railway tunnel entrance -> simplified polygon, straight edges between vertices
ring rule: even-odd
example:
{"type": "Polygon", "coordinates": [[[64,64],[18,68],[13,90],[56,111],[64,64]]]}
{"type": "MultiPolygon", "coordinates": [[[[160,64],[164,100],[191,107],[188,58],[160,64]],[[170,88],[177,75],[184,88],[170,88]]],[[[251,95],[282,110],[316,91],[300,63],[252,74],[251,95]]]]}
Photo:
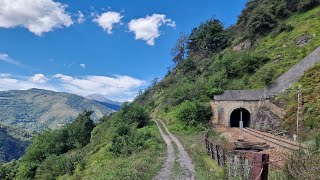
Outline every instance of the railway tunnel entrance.
{"type": "Polygon", "coordinates": [[[230,116],[230,127],[240,127],[241,111],[242,113],[243,128],[244,127],[250,127],[250,113],[247,109],[241,108],[240,108],[233,110],[233,111],[230,116]]]}

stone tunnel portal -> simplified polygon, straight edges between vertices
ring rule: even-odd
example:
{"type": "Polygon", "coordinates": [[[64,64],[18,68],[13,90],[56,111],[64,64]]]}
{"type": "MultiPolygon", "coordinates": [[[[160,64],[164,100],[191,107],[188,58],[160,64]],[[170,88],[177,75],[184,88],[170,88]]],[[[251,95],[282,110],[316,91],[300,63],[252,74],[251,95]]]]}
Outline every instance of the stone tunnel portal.
{"type": "Polygon", "coordinates": [[[249,127],[250,125],[250,113],[247,109],[241,108],[240,108],[233,110],[233,111],[230,116],[230,127],[240,127],[241,111],[242,113],[243,127],[249,127]]]}

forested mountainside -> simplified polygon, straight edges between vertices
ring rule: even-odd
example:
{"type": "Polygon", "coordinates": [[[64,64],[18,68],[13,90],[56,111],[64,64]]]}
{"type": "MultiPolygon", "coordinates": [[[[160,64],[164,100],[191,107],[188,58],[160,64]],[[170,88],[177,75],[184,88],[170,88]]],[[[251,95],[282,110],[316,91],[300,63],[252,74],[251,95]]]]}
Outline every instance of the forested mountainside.
{"type": "Polygon", "coordinates": [[[73,94],[49,91],[48,90],[34,89],[24,90],[6,91],[0,92],[0,124],[21,128],[28,131],[41,131],[47,128],[55,128],[60,127],[72,122],[79,113],[85,110],[94,111],[93,118],[96,122],[100,118],[115,111],[95,101],[78,96],[73,94]]]}
{"type": "Polygon", "coordinates": [[[26,148],[31,142],[30,140],[31,136],[29,133],[25,132],[22,130],[17,129],[6,126],[0,125],[0,164],[10,161],[14,159],[19,159],[24,153],[26,148]]]}
{"type": "MultiPolygon", "coordinates": [[[[161,82],[155,82],[137,97],[134,102],[129,104],[125,103],[120,111],[102,119],[98,125],[93,127],[89,112],[82,113],[75,122],[62,129],[49,131],[36,137],[24,156],[17,162],[6,164],[0,168],[0,177],[8,179],[101,179],[152,179],[157,173],[165,160],[165,145],[155,125],[150,119],[150,113],[155,118],[161,118],[165,120],[171,130],[180,136],[187,149],[194,161],[197,179],[224,179],[223,171],[210,160],[203,146],[201,137],[208,129],[208,124],[211,113],[209,106],[210,99],[213,95],[221,93],[227,89],[239,89],[260,88],[271,83],[279,76],[314,50],[320,45],[320,9],[318,0],[249,0],[235,25],[227,28],[217,19],[205,20],[188,35],[182,34],[172,52],[175,65],[161,82]]],[[[304,122],[301,126],[314,133],[305,137],[309,140],[320,139],[316,132],[319,125],[318,114],[317,87],[304,92],[309,100],[303,112],[304,122]]],[[[283,128],[292,129],[291,119],[294,115],[293,107],[290,103],[294,97],[294,92],[281,94],[278,98],[285,102],[285,106],[288,112],[283,128]]],[[[309,71],[299,80],[305,86],[318,86],[318,65],[309,71]]],[[[314,158],[312,162],[306,161],[306,166],[320,162],[316,153],[308,156],[314,158]]],[[[290,172],[283,170],[284,175],[281,179],[304,179],[297,177],[291,177],[290,172]]]]}

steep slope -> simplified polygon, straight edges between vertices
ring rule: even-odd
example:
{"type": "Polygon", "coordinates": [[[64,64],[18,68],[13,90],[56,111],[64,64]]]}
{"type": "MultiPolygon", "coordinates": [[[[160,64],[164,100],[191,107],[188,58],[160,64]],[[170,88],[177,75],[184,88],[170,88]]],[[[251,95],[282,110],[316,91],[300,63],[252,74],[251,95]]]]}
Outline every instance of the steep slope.
{"type": "Polygon", "coordinates": [[[0,164],[6,162],[10,161],[14,159],[19,159],[24,153],[26,148],[30,143],[31,142],[27,140],[29,136],[27,136],[21,137],[22,134],[14,134],[15,130],[11,129],[7,127],[0,126],[0,164]],[[20,136],[20,138],[19,138],[16,136],[20,136]]]}
{"type": "Polygon", "coordinates": [[[0,123],[3,124],[20,128],[30,131],[40,131],[49,128],[55,128],[63,126],[68,123],[72,122],[77,115],[84,110],[94,111],[93,117],[95,121],[104,116],[109,114],[114,111],[96,102],[73,94],[65,93],[61,93],[38,89],[32,89],[28,90],[17,90],[0,92],[0,123]]]}

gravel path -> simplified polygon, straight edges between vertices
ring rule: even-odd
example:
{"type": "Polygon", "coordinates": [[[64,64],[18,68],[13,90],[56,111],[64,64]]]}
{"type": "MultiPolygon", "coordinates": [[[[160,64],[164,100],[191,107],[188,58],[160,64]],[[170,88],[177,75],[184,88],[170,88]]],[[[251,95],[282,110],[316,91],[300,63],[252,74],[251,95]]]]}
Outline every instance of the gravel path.
{"type": "Polygon", "coordinates": [[[171,150],[168,148],[173,148],[171,143],[171,140],[177,145],[178,149],[178,153],[179,163],[181,167],[181,171],[176,179],[183,180],[194,180],[195,178],[195,171],[191,159],[188,154],[185,150],[183,146],[177,138],[172,134],[170,132],[163,122],[160,120],[156,121],[156,122],[160,132],[164,140],[166,141],[168,149],[168,155],[166,163],[165,161],[165,165],[163,168],[156,177],[156,178],[160,176],[166,178],[162,178],[163,180],[168,179],[169,179],[171,172],[163,169],[167,169],[172,168],[172,158],[174,161],[174,152],[173,155],[172,157],[171,150]],[[168,136],[164,135],[159,125],[159,121],[163,127],[166,131],[170,138],[168,141],[168,136]],[[169,174],[161,174],[167,172],[169,174]],[[169,164],[169,167],[166,165],[169,164]],[[169,150],[170,152],[170,154],[169,155],[169,150]],[[168,143],[170,141],[169,145],[168,143]],[[169,161],[170,163],[167,162],[169,161]]]}
{"type": "Polygon", "coordinates": [[[155,180],[168,180],[170,177],[173,164],[175,157],[174,150],[171,139],[163,132],[159,125],[157,121],[155,121],[156,125],[157,125],[162,137],[167,145],[167,158],[165,162],[163,167],[154,179],[155,180]]]}

